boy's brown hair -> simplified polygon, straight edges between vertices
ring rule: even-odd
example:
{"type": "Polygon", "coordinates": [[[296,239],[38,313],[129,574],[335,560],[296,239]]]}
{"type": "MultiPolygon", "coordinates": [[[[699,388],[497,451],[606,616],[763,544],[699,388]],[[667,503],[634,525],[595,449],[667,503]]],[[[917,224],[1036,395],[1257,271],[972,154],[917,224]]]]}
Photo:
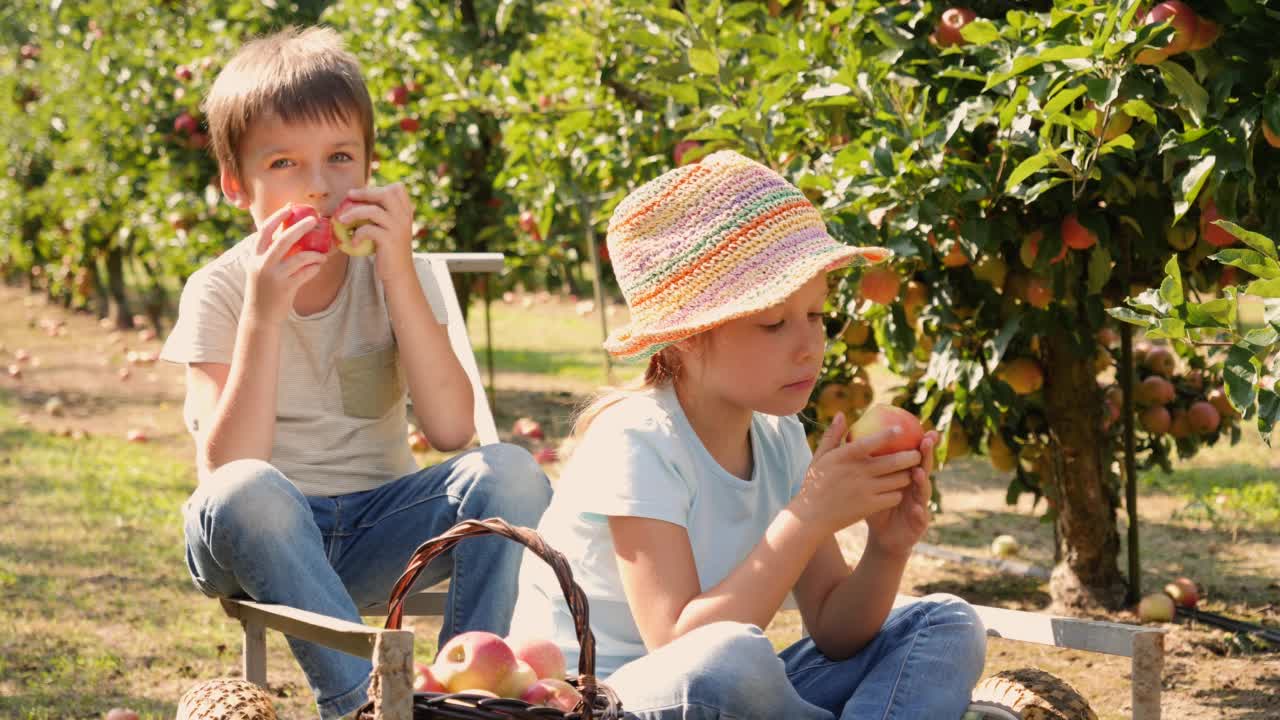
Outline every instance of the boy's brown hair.
{"type": "Polygon", "coordinates": [[[344,46],[339,34],[327,27],[296,28],[288,27],[274,34],[253,40],[242,47],[219,74],[203,104],[210,132],[213,151],[221,168],[239,180],[241,168],[238,155],[243,138],[252,122],[266,114],[276,114],[285,122],[327,122],[357,120],[363,130],[365,146],[365,169],[367,174],[373,151],[373,116],[371,99],[357,60],[344,46]]]}

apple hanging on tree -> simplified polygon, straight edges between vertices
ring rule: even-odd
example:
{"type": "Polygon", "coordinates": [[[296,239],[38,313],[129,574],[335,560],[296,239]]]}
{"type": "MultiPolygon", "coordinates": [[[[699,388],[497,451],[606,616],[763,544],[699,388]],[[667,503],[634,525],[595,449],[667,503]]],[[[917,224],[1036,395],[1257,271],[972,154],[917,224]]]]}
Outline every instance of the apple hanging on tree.
{"type": "Polygon", "coordinates": [[[960,46],[968,44],[961,32],[963,28],[976,19],[976,14],[972,9],[961,7],[952,7],[943,12],[939,23],[932,36],[939,47],[945,47],[960,46]]]}

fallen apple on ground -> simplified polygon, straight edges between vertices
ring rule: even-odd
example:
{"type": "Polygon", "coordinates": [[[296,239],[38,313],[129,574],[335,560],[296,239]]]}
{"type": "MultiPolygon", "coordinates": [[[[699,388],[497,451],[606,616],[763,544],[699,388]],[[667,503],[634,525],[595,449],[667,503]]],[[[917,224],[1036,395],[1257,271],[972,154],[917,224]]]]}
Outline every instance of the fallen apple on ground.
{"type": "Polygon", "coordinates": [[[993,541],[991,547],[992,554],[1000,558],[1009,558],[1017,555],[1020,549],[1018,541],[1011,535],[1003,534],[996,537],[993,541]]]}
{"type": "Polygon", "coordinates": [[[105,716],[104,720],[139,720],[139,714],[131,709],[119,708],[112,708],[105,716]]]}
{"type": "Polygon", "coordinates": [[[1174,601],[1165,593],[1155,593],[1145,596],[1139,603],[1138,612],[1139,618],[1143,623],[1160,622],[1171,622],[1175,613],[1174,601]]]}
{"type": "Polygon", "coordinates": [[[1171,599],[1176,604],[1186,608],[1195,608],[1200,598],[1199,588],[1195,582],[1186,577],[1179,577],[1164,586],[1164,591],[1171,599]]]}
{"type": "Polygon", "coordinates": [[[512,429],[512,434],[519,437],[525,437],[536,440],[540,440],[544,439],[544,434],[541,424],[529,417],[520,417],[514,423],[512,429]]]}

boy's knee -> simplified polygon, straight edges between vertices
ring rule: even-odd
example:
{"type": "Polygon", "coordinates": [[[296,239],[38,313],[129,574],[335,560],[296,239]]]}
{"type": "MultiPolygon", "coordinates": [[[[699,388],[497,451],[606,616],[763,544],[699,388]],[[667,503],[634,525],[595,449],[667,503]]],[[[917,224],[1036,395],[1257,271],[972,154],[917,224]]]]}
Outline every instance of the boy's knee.
{"type": "Polygon", "coordinates": [[[281,472],[267,462],[253,459],[244,459],[223,465],[203,480],[188,502],[188,510],[201,525],[208,525],[233,530],[237,533],[282,531],[287,532],[295,519],[301,521],[310,511],[304,496],[281,472]]]}
{"type": "Polygon", "coordinates": [[[687,633],[688,642],[704,651],[700,662],[708,667],[744,669],[764,667],[771,661],[777,662],[777,656],[771,642],[758,626],[734,621],[720,621],[703,626],[687,633]]]}
{"type": "Polygon", "coordinates": [[[550,501],[551,489],[548,480],[535,460],[524,448],[509,443],[497,443],[483,446],[461,460],[468,464],[475,477],[475,481],[492,500],[501,499],[503,506],[523,515],[534,514],[534,523],[550,501]]]}

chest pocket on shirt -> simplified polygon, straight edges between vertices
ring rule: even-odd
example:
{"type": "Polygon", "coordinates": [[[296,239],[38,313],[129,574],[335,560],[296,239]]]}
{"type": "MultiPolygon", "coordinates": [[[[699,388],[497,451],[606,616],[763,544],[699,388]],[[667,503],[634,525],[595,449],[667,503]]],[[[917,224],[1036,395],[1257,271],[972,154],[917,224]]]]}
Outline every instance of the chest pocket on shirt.
{"type": "Polygon", "coordinates": [[[395,406],[402,401],[404,386],[399,370],[395,345],[389,345],[383,348],[364,354],[342,358],[337,362],[344,411],[348,416],[370,419],[382,418],[395,406]]]}

